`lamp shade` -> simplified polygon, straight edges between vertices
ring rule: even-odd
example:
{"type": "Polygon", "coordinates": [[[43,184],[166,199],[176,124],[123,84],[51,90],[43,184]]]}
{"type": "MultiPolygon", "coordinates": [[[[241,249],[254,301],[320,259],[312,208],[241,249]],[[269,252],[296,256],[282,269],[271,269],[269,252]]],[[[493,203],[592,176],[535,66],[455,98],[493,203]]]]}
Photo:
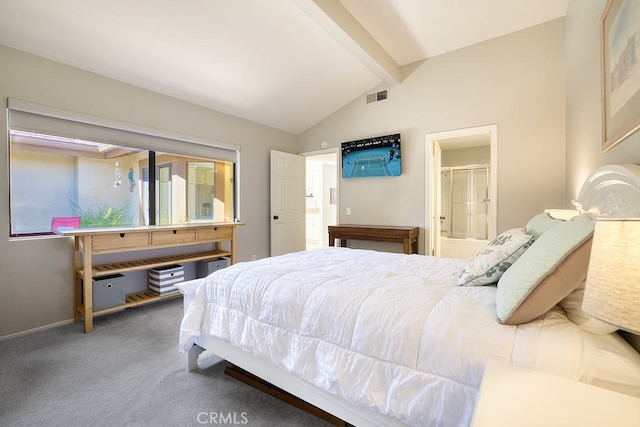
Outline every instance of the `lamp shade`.
{"type": "Polygon", "coordinates": [[[583,302],[583,310],[595,318],[633,333],[640,334],[640,219],[600,219],[596,221],[583,302]]]}

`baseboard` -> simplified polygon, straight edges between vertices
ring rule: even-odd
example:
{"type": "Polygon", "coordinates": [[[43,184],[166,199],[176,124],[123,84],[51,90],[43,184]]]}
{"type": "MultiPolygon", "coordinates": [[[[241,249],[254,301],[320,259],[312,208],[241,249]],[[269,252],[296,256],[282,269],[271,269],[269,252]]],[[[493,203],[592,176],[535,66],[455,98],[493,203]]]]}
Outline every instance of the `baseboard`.
{"type": "Polygon", "coordinates": [[[31,329],[15,333],[0,337],[0,341],[2,341],[10,339],[28,335],[37,332],[73,323],[73,319],[69,319],[67,320],[58,322],[31,329]]]}

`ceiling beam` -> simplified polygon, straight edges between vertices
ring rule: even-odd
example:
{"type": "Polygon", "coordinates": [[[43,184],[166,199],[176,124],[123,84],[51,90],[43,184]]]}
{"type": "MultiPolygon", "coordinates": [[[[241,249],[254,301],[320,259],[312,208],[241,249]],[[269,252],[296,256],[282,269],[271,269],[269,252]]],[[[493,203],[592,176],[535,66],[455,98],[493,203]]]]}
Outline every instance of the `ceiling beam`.
{"type": "Polygon", "coordinates": [[[401,68],[363,26],[349,12],[338,0],[290,0],[316,22],[323,29],[382,80],[389,85],[395,85],[402,81],[401,68]]]}

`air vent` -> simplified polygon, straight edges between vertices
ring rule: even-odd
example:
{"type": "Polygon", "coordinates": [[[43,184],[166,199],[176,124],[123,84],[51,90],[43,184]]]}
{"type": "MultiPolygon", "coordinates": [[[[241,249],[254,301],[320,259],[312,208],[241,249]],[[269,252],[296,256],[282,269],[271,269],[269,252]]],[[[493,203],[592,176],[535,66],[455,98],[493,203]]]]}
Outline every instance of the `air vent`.
{"type": "Polygon", "coordinates": [[[372,93],[366,95],[366,104],[368,104],[380,101],[387,99],[387,89],[385,89],[380,91],[372,93]]]}

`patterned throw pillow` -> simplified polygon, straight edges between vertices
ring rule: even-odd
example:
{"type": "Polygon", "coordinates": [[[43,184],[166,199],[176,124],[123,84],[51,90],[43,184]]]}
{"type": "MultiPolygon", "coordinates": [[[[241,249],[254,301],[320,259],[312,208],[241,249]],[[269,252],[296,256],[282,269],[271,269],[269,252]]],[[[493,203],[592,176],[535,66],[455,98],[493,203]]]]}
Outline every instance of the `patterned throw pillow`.
{"type": "Polygon", "coordinates": [[[533,237],[525,232],[524,228],[514,228],[503,233],[495,238],[473,258],[466,264],[458,279],[458,285],[463,286],[471,286],[491,284],[497,282],[502,275],[526,250],[532,243],[533,237]]]}

